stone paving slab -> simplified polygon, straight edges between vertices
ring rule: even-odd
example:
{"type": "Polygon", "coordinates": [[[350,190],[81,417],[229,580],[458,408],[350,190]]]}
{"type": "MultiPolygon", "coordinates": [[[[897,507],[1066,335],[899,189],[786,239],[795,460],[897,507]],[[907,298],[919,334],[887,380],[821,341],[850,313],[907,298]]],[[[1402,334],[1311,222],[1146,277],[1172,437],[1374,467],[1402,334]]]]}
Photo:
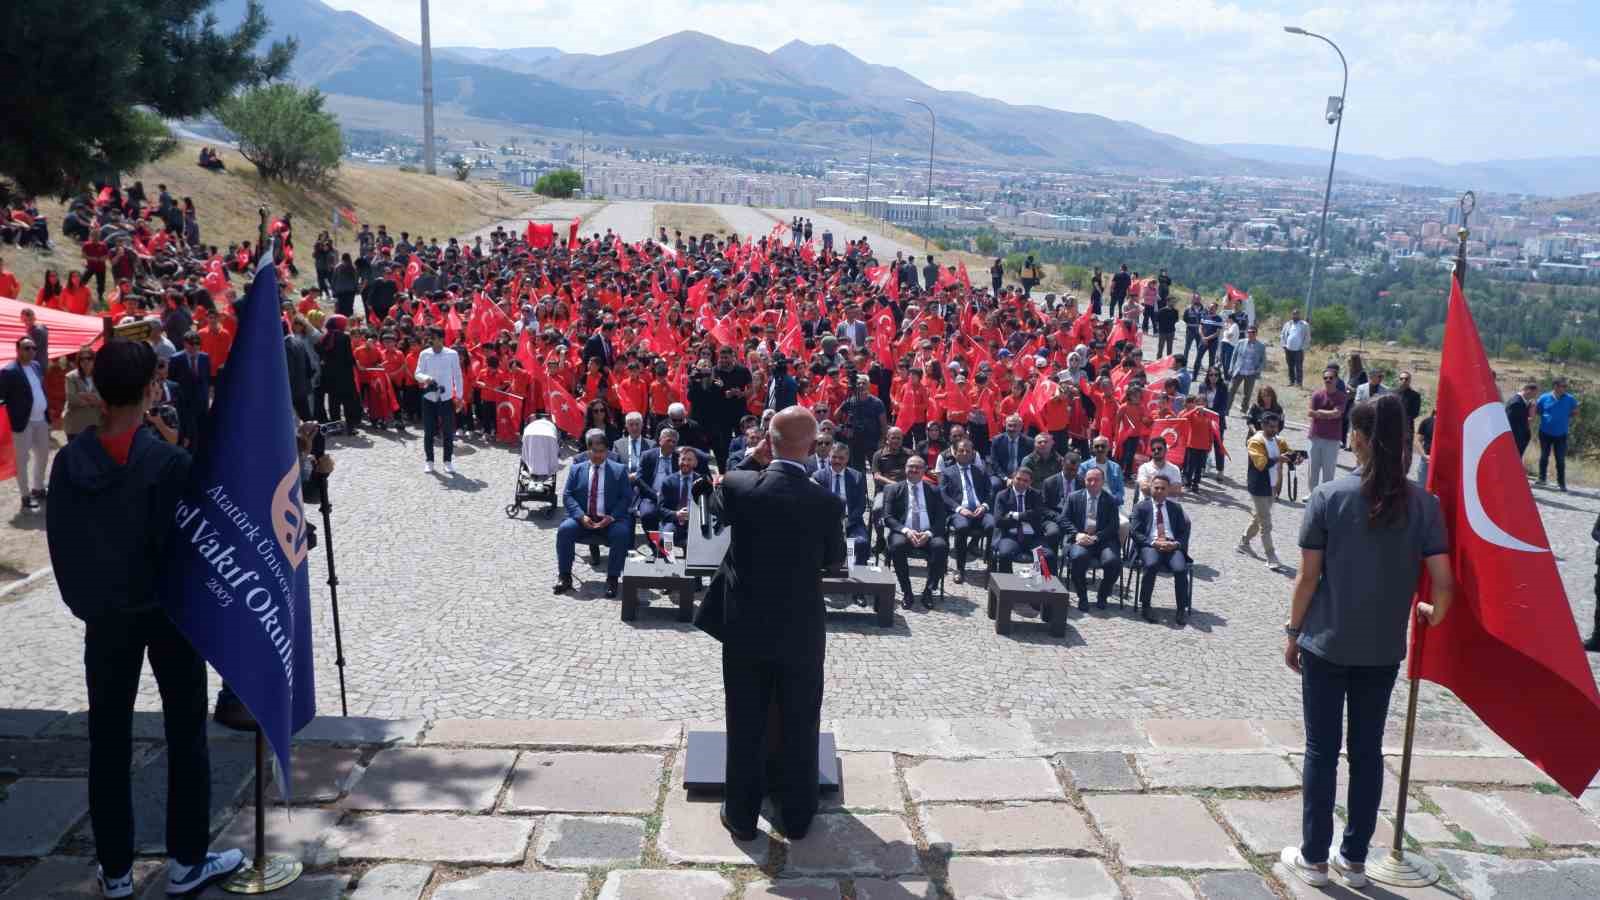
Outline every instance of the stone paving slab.
{"type": "Polygon", "coordinates": [[[1447,850],[1438,850],[1431,855],[1469,895],[1478,900],[1591,900],[1600,895],[1600,862],[1591,858],[1555,861],[1513,860],[1481,853],[1447,850]]]}
{"type": "Polygon", "coordinates": [[[349,900],[418,900],[433,875],[432,866],[397,863],[390,863],[374,867],[361,875],[357,887],[349,900]]]}
{"type": "Polygon", "coordinates": [[[1041,758],[1024,759],[926,760],[907,768],[904,773],[910,797],[915,802],[956,801],[1049,800],[1065,799],[1065,795],[1053,769],[1041,758]]]}
{"type": "Polygon", "coordinates": [[[1281,756],[1257,753],[1166,753],[1162,754],[1137,754],[1136,758],[1141,774],[1152,789],[1183,788],[1205,788],[1222,789],[1245,788],[1284,789],[1300,787],[1301,777],[1281,756]]]}
{"type": "Polygon", "coordinates": [[[918,815],[928,844],[959,853],[1071,851],[1078,852],[1100,852],[1100,844],[1089,829],[1081,812],[1064,803],[1027,803],[983,807],[943,804],[918,806],[918,815]]]}
{"type": "MultiPolygon", "coordinates": [[[[308,745],[294,748],[291,775],[291,801],[296,804],[325,803],[338,799],[357,777],[358,763],[362,753],[361,749],[319,745],[308,745]]],[[[275,780],[268,790],[269,802],[282,803],[282,797],[275,780]]],[[[254,803],[253,790],[246,802],[254,803]]]]}
{"type": "MultiPolygon", "coordinates": [[[[739,896],[740,900],[841,900],[842,894],[839,881],[830,879],[793,878],[774,881],[768,880],[758,880],[747,885],[739,896]]],[[[857,900],[863,900],[859,879],[857,885],[857,900]]]]}
{"type": "Polygon", "coordinates": [[[330,840],[330,844],[346,861],[360,859],[509,865],[522,862],[535,826],[535,821],[529,818],[406,814],[377,814],[344,821],[330,840]]]}
{"type": "Polygon", "coordinates": [[[558,868],[591,868],[640,863],[644,851],[645,827],[643,820],[629,817],[552,815],[544,818],[539,830],[536,848],[536,858],[542,865],[558,868]]]}
{"type": "MultiPolygon", "coordinates": [[[[293,883],[272,893],[273,900],[342,900],[350,878],[345,874],[322,874],[306,873],[293,883]]],[[[170,900],[165,890],[165,878],[152,880],[141,896],[141,900],[170,900]]]]}
{"type": "Polygon", "coordinates": [[[581,900],[587,890],[587,878],[583,875],[568,873],[513,871],[495,871],[468,877],[438,886],[433,895],[434,900],[581,900]]]}
{"type": "Polygon", "coordinates": [[[1281,863],[1275,863],[1272,867],[1273,876],[1285,886],[1288,896],[1297,900],[1380,900],[1460,900],[1457,896],[1438,884],[1417,888],[1404,888],[1373,884],[1361,890],[1351,889],[1335,876],[1329,885],[1321,888],[1313,887],[1287,871],[1281,863]]]}
{"type": "MultiPolygon", "coordinates": [[[[8,739],[0,741],[0,776],[27,777],[86,777],[88,773],[89,747],[87,740],[41,740],[8,739]]],[[[133,766],[136,767],[144,761],[147,748],[135,745],[133,766]]]]}
{"type": "Polygon", "coordinates": [[[679,742],[682,730],[681,722],[633,719],[613,720],[561,720],[441,719],[431,723],[423,739],[424,744],[515,747],[573,747],[619,749],[675,747],[679,742]]]}
{"type": "Polygon", "coordinates": [[[9,738],[32,738],[37,736],[53,723],[65,717],[68,713],[64,710],[0,708],[0,737],[9,738]]]}
{"type": "Polygon", "coordinates": [[[418,718],[405,718],[397,719],[355,716],[348,717],[332,716],[318,716],[294,736],[296,743],[325,743],[351,745],[411,746],[417,743],[426,725],[425,720],[418,718]]]}
{"type": "Polygon", "coordinates": [[[1254,750],[1272,749],[1268,740],[1247,721],[1224,719],[1211,720],[1197,719],[1149,719],[1142,724],[1154,747],[1179,751],[1254,750]]]}
{"type": "MultiPolygon", "coordinates": [[[[1413,756],[1453,754],[1497,756],[1505,745],[1484,728],[1443,722],[1422,721],[1416,722],[1413,739],[1413,756]]],[[[1387,721],[1383,742],[1383,751],[1388,754],[1400,755],[1404,748],[1404,721],[1391,719],[1387,721]]]]}
{"type": "Polygon", "coordinates": [[[654,870],[637,869],[609,872],[598,896],[598,900],[658,900],[663,897],[678,900],[723,900],[733,888],[733,883],[715,872],[654,870]]]}
{"type": "MultiPolygon", "coordinates": [[[[38,735],[45,737],[87,740],[89,735],[88,712],[84,709],[56,719],[38,735]]],[[[145,741],[158,742],[165,740],[164,724],[161,713],[152,711],[137,711],[133,714],[132,725],[132,736],[134,741],[145,741]]]]}
{"type": "Polygon", "coordinates": [[[1302,800],[1297,796],[1262,800],[1254,799],[1226,799],[1215,802],[1224,821],[1237,833],[1251,854],[1276,854],[1285,846],[1300,844],[1302,837],[1302,800]]]}
{"type": "Polygon", "coordinates": [[[1134,721],[1122,719],[1085,719],[1033,720],[1031,724],[1040,754],[1080,751],[1132,751],[1152,748],[1150,740],[1134,721]]]}
{"type": "Polygon", "coordinates": [[[1303,722],[1299,720],[1255,720],[1252,725],[1266,740],[1269,747],[1281,751],[1298,755],[1303,753],[1305,746],[1305,738],[1303,722]]]}
{"type": "Polygon", "coordinates": [[[1525,833],[1550,845],[1600,845],[1600,825],[1579,805],[1565,796],[1503,791],[1494,793],[1493,797],[1514,816],[1525,833]]]}
{"type": "MultiPolygon", "coordinates": [[[[337,861],[338,852],[327,845],[342,814],[339,810],[308,808],[293,809],[292,813],[279,805],[264,810],[268,853],[292,856],[309,866],[328,865],[337,861]]],[[[218,847],[239,847],[250,855],[255,844],[255,810],[251,805],[241,809],[212,844],[218,847]]]]}
{"type": "Polygon", "coordinates": [[[1054,759],[1068,771],[1077,790],[1082,791],[1139,791],[1144,787],[1123,753],[1111,751],[1079,751],[1060,753],[1054,759]]]}
{"type": "Polygon", "coordinates": [[[1120,900],[1122,894],[1109,872],[1099,860],[1052,857],[1026,857],[992,858],[957,857],[949,862],[948,881],[953,893],[962,900],[1120,900]]]}
{"type": "MultiPolygon", "coordinates": [[[[56,856],[39,860],[7,891],[0,894],[5,900],[98,900],[102,897],[96,877],[98,865],[94,859],[86,857],[56,856]]],[[[135,860],[133,869],[135,894],[156,884],[163,893],[166,882],[165,863],[155,860],[135,860]]]]}
{"type": "MultiPolygon", "coordinates": [[[[1458,838],[1436,815],[1418,810],[1408,810],[1405,822],[1407,836],[1421,843],[1458,843],[1458,838]]],[[[1392,837],[1393,819],[1392,815],[1379,816],[1380,830],[1386,828],[1392,837]]]]}
{"type": "Polygon", "coordinates": [[[1514,824],[1510,815],[1489,797],[1453,787],[1430,787],[1424,790],[1427,797],[1440,808],[1444,819],[1471,834],[1477,843],[1487,846],[1526,848],[1530,846],[1525,836],[1514,824]]]}
{"type": "Polygon", "coordinates": [[[878,752],[839,753],[841,768],[841,790],[822,795],[822,809],[888,810],[898,812],[905,807],[893,754],[878,752]]]}
{"type": "Polygon", "coordinates": [[[655,754],[578,752],[542,753],[528,752],[518,759],[502,810],[514,812],[595,812],[647,814],[655,811],[665,758],[655,754]]]}
{"type": "Polygon", "coordinates": [[[1216,872],[1199,876],[1195,880],[1195,887],[1200,900],[1278,900],[1279,895],[1265,879],[1253,872],[1216,872]]]}
{"type": "MultiPolygon", "coordinates": [[[[1513,758],[1465,757],[1436,757],[1414,756],[1411,771],[1412,782],[1440,782],[1529,786],[1538,783],[1550,783],[1549,777],[1524,760],[1513,758]]],[[[1397,778],[1400,767],[1400,758],[1390,757],[1385,759],[1397,778]]]]}
{"type": "Polygon", "coordinates": [[[846,813],[830,813],[816,815],[806,838],[790,843],[783,873],[798,876],[835,875],[888,876],[911,874],[921,871],[916,843],[902,817],[878,814],[859,815],[846,813]]]}
{"type": "Polygon", "coordinates": [[[486,812],[494,807],[506,778],[516,758],[516,752],[509,750],[457,750],[433,748],[380,750],[351,790],[344,806],[353,810],[486,812]]]}
{"type": "Polygon", "coordinates": [[[955,742],[945,721],[934,719],[920,719],[916,720],[843,718],[835,721],[833,725],[837,750],[843,751],[876,751],[918,756],[935,756],[956,755],[955,742]]]}
{"type": "Polygon", "coordinates": [[[937,885],[925,879],[911,878],[896,879],[856,878],[853,882],[856,900],[940,900],[941,896],[937,885]]]}
{"type": "Polygon", "coordinates": [[[1247,868],[1247,863],[1198,799],[1179,795],[1091,795],[1084,798],[1085,805],[1100,827],[1102,833],[1126,865],[1133,868],[1150,867],[1193,869],[1224,869],[1247,868]]]}
{"type": "Polygon", "coordinates": [[[1125,880],[1130,900],[1197,900],[1194,890],[1184,879],[1174,876],[1130,876],[1125,880]]]}
{"type": "Polygon", "coordinates": [[[678,864],[764,865],[768,857],[770,824],[763,819],[758,820],[758,836],[752,841],[736,842],[719,821],[720,801],[692,801],[669,798],[664,808],[662,825],[656,842],[664,860],[678,864]]]}
{"type": "Polygon", "coordinates": [[[40,857],[48,855],[88,812],[88,782],[82,779],[50,780],[28,778],[20,780],[3,789],[4,799],[0,801],[0,857],[40,857]]]}

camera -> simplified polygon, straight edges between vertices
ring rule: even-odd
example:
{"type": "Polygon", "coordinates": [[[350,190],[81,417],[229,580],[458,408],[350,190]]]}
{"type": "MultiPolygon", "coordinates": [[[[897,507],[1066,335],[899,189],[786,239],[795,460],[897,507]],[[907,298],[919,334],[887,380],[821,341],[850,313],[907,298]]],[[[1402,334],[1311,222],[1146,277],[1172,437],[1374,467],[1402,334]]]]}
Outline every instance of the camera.
{"type": "Polygon", "coordinates": [[[175,430],[179,428],[180,422],[178,413],[174,404],[162,403],[155,406],[148,410],[148,415],[158,418],[167,427],[175,430]]]}
{"type": "Polygon", "coordinates": [[[1292,469],[1309,459],[1307,451],[1301,450],[1292,450],[1282,455],[1286,466],[1292,469]]]}

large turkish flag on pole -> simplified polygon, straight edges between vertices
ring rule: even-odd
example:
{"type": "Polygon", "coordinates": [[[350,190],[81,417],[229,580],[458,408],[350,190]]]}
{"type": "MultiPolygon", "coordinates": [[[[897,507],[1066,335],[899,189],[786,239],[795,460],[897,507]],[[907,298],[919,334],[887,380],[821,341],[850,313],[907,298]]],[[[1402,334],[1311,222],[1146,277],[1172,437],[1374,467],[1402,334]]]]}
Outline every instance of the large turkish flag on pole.
{"type": "MultiPolygon", "coordinates": [[[[1481,341],[1458,281],[1454,279],[1447,317],[1430,466],[1430,490],[1438,496],[1448,531],[1456,592],[1452,607],[1440,626],[1413,625],[1409,674],[1448,687],[1499,735],[1575,797],[1583,793],[1600,767],[1600,695],[1582,649],[1575,621],[1514,443],[1481,341]]],[[[1426,576],[1418,596],[1430,596],[1426,576]]]]}

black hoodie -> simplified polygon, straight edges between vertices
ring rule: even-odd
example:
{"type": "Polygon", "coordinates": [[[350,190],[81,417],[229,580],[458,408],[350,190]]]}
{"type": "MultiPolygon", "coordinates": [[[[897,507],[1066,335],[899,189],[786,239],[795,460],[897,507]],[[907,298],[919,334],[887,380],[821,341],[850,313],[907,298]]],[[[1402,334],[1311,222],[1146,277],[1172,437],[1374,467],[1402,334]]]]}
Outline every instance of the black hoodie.
{"type": "Polygon", "coordinates": [[[76,617],[88,621],[118,613],[158,608],[160,578],[165,567],[178,504],[189,484],[191,457],[187,451],[166,442],[147,426],[140,426],[132,441],[127,463],[119,466],[100,444],[97,427],[91,426],[71,440],[57,455],[50,474],[46,524],[52,567],[63,600],[76,617]]]}

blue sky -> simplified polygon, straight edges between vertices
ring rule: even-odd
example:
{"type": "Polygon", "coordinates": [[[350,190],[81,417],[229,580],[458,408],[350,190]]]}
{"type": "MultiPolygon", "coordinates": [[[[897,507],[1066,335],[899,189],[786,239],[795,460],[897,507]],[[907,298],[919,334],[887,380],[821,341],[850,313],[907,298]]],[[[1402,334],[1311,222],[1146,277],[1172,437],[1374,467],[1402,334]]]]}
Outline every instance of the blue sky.
{"type": "MultiPolygon", "coordinates": [[[[547,0],[477,0],[463,4],[431,3],[434,44],[497,47],[552,45],[569,52],[611,53],[687,28],[770,51],[793,39],[840,45],[868,62],[897,66],[936,87],[1124,119],[1195,141],[1327,146],[1333,135],[1321,117],[1327,96],[1339,90],[1340,67],[1333,51],[1318,41],[1283,33],[1282,24],[1299,24],[1337,40],[1352,65],[1342,150],[1393,157],[1424,156],[1444,161],[1600,154],[1600,0],[1347,0],[1339,3],[1280,0],[1057,0],[990,0],[962,3],[838,0],[743,3],[720,0],[652,0],[611,16],[595,5],[547,0]]],[[[413,41],[420,34],[416,4],[389,0],[328,0],[336,8],[353,9],[413,41]]]]}

